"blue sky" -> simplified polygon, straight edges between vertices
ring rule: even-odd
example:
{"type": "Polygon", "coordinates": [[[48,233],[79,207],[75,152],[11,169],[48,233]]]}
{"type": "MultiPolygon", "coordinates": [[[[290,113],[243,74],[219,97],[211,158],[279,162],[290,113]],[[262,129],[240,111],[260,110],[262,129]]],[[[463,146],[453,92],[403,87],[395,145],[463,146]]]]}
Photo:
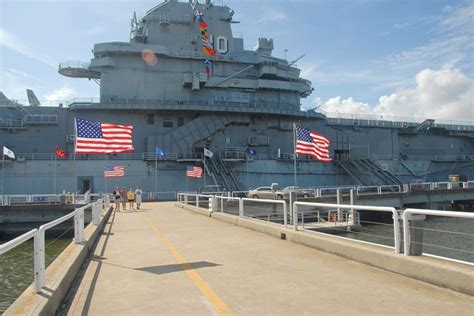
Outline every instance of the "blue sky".
{"type": "MultiPolygon", "coordinates": [[[[443,119],[474,120],[473,88],[474,68],[474,5],[472,1],[404,0],[354,0],[350,1],[336,0],[259,0],[214,1],[218,4],[224,3],[236,11],[235,18],[241,24],[234,24],[234,36],[243,36],[246,48],[251,49],[257,37],[272,37],[275,44],[274,56],[281,57],[285,54],[290,61],[306,54],[297,64],[302,70],[303,76],[313,82],[314,94],[301,102],[305,108],[318,108],[330,112],[439,118],[443,119]]],[[[99,87],[91,81],[62,77],[57,72],[57,64],[62,61],[72,60],[89,61],[94,43],[110,41],[128,41],[131,14],[136,11],[139,16],[161,1],[84,0],[78,1],[60,0],[0,0],[0,90],[12,99],[26,99],[25,88],[33,88],[40,99],[63,100],[98,97],[99,87]]]]}

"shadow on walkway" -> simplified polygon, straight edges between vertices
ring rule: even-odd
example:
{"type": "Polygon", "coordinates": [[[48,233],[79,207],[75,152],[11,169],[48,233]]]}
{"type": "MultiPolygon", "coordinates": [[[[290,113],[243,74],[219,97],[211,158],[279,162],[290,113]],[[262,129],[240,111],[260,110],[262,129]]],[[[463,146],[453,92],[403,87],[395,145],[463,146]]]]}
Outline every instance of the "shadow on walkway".
{"type": "Polygon", "coordinates": [[[170,273],[202,268],[213,267],[220,266],[220,264],[216,264],[211,262],[203,261],[194,262],[183,264],[174,264],[155,266],[145,267],[141,268],[137,268],[134,270],[144,271],[159,275],[170,273]]]}

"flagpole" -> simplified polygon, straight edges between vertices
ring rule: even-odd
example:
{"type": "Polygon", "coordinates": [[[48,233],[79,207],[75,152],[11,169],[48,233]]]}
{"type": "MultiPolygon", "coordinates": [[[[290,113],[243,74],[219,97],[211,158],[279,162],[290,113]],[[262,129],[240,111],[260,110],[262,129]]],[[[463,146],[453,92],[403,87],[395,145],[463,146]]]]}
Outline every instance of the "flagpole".
{"type": "Polygon", "coordinates": [[[206,185],[206,155],[204,155],[203,160],[204,158],[203,163],[204,168],[203,173],[204,173],[203,180],[203,190],[205,189],[206,185]]]}
{"type": "Polygon", "coordinates": [[[294,149],[293,153],[294,152],[294,186],[297,186],[297,176],[296,172],[297,168],[296,163],[296,127],[294,122],[293,125],[293,135],[294,149]]]}
{"type": "Polygon", "coordinates": [[[158,154],[157,156],[156,147],[155,149],[155,192],[158,192],[158,173],[157,162],[158,158],[157,160],[158,154]]]}
{"type": "Polygon", "coordinates": [[[54,158],[54,177],[53,190],[53,194],[56,194],[56,184],[57,168],[56,170],[57,166],[57,155],[55,151],[54,158]]]}
{"type": "Polygon", "coordinates": [[[4,168],[5,158],[5,154],[2,150],[2,203],[5,204],[4,189],[4,168]]]}
{"type": "Polygon", "coordinates": [[[186,173],[186,192],[188,192],[188,177],[186,173]]]}
{"type": "MultiPolygon", "coordinates": [[[[107,194],[108,193],[107,188],[107,177],[105,177],[105,173],[103,174],[104,178],[104,194],[107,194]]],[[[106,165],[107,167],[108,154],[106,154],[106,165]]]]}
{"type": "Polygon", "coordinates": [[[76,153],[77,135],[77,126],[76,117],[74,117],[74,136],[75,134],[74,141],[74,149],[73,168],[73,180],[74,182],[72,188],[74,189],[74,193],[72,194],[76,194],[77,190],[77,172],[76,167],[77,169],[76,162],[76,153]]]}

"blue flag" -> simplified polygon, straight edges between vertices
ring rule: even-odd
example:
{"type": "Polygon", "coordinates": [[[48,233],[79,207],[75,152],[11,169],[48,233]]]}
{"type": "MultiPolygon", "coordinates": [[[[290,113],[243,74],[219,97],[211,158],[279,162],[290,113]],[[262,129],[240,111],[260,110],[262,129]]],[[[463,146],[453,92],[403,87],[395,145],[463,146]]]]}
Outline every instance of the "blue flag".
{"type": "Polygon", "coordinates": [[[160,147],[156,147],[156,155],[161,157],[165,156],[165,152],[160,147]]]}
{"type": "Polygon", "coordinates": [[[256,150],[252,148],[247,148],[247,154],[252,155],[250,156],[255,156],[256,154],[256,150]]]}

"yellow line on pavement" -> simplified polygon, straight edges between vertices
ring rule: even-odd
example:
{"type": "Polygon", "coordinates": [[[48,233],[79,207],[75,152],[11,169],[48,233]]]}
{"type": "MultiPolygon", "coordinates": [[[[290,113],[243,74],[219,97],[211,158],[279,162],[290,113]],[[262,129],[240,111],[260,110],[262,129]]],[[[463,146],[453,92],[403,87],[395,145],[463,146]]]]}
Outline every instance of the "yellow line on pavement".
{"type": "Polygon", "coordinates": [[[174,256],[177,261],[183,268],[183,269],[198,288],[201,292],[209,301],[214,307],[220,315],[234,315],[228,307],[212,289],[208,285],[196,271],[192,267],[184,257],[177,249],[161,232],[158,228],[147,216],[143,215],[145,221],[155,233],[163,243],[169,252],[174,256]]]}

